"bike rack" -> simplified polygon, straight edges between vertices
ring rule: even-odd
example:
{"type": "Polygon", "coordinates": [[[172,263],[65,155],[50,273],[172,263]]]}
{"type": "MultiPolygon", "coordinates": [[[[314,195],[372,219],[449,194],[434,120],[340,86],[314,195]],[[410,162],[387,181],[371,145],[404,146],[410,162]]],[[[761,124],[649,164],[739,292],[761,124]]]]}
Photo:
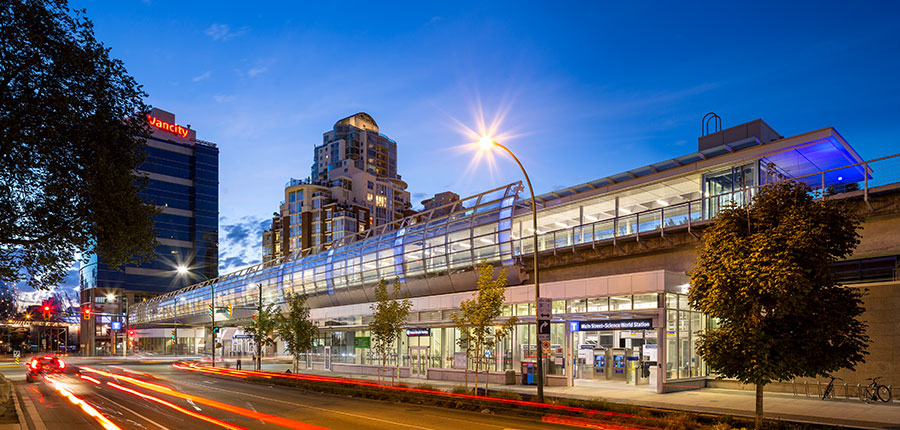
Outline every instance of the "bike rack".
{"type": "Polygon", "coordinates": [[[844,383],[845,397],[845,399],[849,401],[850,397],[849,392],[849,388],[847,383],[844,383]]]}

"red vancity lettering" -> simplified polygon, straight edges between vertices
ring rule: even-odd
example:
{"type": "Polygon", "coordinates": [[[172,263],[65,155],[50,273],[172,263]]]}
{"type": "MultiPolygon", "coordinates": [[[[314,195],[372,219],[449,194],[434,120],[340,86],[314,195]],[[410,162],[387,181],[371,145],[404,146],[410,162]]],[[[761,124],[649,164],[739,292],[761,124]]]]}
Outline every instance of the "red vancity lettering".
{"type": "Polygon", "coordinates": [[[178,125],[165,122],[151,115],[147,115],[150,125],[168,132],[178,135],[183,138],[187,138],[189,130],[188,129],[178,125]]]}

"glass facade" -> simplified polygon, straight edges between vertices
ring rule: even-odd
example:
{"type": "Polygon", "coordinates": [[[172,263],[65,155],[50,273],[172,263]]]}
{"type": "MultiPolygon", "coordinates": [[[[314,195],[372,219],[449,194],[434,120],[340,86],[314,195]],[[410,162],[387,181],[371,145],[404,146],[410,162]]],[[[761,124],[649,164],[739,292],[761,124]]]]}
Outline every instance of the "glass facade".
{"type": "Polygon", "coordinates": [[[147,157],[139,170],[150,175],[149,185],[140,193],[143,200],[163,208],[163,212],[154,218],[154,227],[160,244],[154,248],[156,257],[138,266],[129,265],[123,270],[114,270],[97,260],[97,256],[89,256],[89,262],[81,267],[81,291],[98,288],[136,291],[153,294],[161,294],[187,286],[203,278],[198,275],[194,278],[176,276],[175,268],[179,265],[188,265],[193,273],[199,273],[208,278],[215,278],[218,273],[218,150],[213,144],[198,142],[192,145],[171,141],[164,141],[153,136],[146,147],[147,157]]]}

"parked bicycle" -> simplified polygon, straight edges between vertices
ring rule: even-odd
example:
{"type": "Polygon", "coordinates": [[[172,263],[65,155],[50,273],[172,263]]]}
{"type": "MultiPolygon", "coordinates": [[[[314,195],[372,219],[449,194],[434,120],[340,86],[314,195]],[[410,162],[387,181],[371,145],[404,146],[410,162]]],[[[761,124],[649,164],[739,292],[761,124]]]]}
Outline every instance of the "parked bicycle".
{"type": "Polygon", "coordinates": [[[890,402],[892,398],[892,394],[891,389],[887,386],[876,382],[882,377],[866,378],[872,382],[865,387],[863,394],[861,397],[863,401],[867,403],[870,401],[876,401],[880,400],[884,402],[890,402]]]}
{"type": "Polygon", "coordinates": [[[834,377],[829,375],[831,379],[826,388],[823,394],[822,399],[823,400],[825,400],[829,398],[829,397],[834,398],[834,382],[836,379],[842,381],[843,381],[843,379],[834,377]]]}

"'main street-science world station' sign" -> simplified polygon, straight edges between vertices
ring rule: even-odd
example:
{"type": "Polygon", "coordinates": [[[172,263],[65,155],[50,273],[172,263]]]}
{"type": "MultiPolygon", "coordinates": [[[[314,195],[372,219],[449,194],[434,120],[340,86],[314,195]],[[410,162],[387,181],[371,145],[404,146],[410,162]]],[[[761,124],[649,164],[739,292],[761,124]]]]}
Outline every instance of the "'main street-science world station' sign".
{"type": "Polygon", "coordinates": [[[569,332],[588,331],[626,330],[640,330],[652,328],[652,319],[629,319],[625,320],[586,321],[569,321],[569,332]]]}

